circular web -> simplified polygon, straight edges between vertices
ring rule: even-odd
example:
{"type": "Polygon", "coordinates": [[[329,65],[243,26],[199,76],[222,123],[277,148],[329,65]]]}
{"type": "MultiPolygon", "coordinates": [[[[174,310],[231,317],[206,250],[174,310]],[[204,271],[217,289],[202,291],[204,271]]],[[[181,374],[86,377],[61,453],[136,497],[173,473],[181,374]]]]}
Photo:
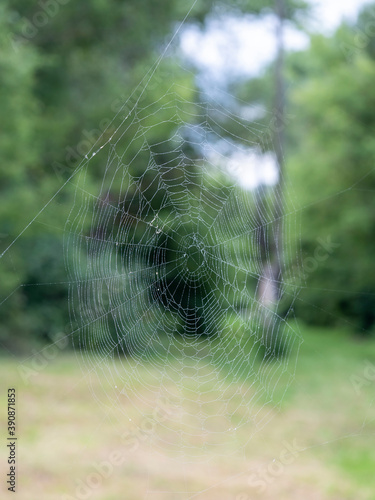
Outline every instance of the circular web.
{"type": "MultiPolygon", "coordinates": [[[[135,414],[159,421],[152,438],[156,444],[196,458],[208,450],[223,451],[241,426],[247,426],[249,438],[269,420],[294,375],[294,369],[288,366],[288,355],[298,337],[288,318],[293,302],[292,296],[282,312],[277,302],[271,307],[260,298],[260,285],[271,278],[265,276],[264,249],[269,253],[274,237],[272,212],[267,204],[267,187],[258,188],[257,192],[243,189],[236,180],[236,171],[228,169],[236,155],[253,154],[267,130],[251,128],[219,102],[203,101],[201,94],[174,84],[157,103],[137,103],[109,133],[110,138],[91,154],[76,179],[76,196],[66,227],[65,245],[70,284],[70,302],[75,346],[80,353],[85,372],[92,383],[96,397],[106,410],[117,407],[126,425],[135,414]],[[103,172],[99,190],[86,174],[89,167],[103,172]],[[236,133],[231,133],[225,128],[228,123],[236,124],[236,133]],[[155,407],[161,410],[162,418],[155,417],[155,407]]],[[[289,241],[286,237],[277,256],[289,254],[289,241]]],[[[282,281],[277,282],[281,297],[284,293],[282,281]]]]}

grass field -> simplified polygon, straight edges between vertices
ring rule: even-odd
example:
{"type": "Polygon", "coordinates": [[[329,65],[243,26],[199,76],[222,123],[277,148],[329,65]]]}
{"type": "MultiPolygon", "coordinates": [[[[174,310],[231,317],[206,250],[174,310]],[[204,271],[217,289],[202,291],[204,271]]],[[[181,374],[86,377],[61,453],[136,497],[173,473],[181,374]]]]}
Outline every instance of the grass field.
{"type": "MultiPolygon", "coordinates": [[[[17,387],[17,449],[18,489],[15,496],[21,500],[89,499],[112,500],[251,500],[255,499],[302,500],[375,500],[375,404],[375,342],[355,339],[342,331],[335,332],[303,328],[302,335],[304,341],[300,349],[294,381],[284,397],[279,411],[275,410],[271,420],[250,439],[247,426],[239,427],[232,439],[225,439],[219,421],[211,425],[217,426],[217,436],[223,436],[221,447],[206,445],[202,455],[204,438],[188,430],[194,427],[194,409],[190,408],[188,420],[183,417],[184,407],[174,406],[173,411],[180,411],[182,435],[167,409],[158,412],[138,411],[150,397],[145,381],[157,380],[159,374],[146,365],[137,367],[137,377],[131,376],[129,382],[138,402],[119,399],[117,405],[95,400],[95,396],[105,389],[111,390],[112,381],[84,375],[75,354],[65,352],[33,372],[20,371],[19,359],[2,358],[0,372],[2,388],[1,409],[2,445],[1,450],[1,490],[11,497],[12,493],[6,491],[7,456],[6,441],[6,395],[8,387],[17,387]]],[[[237,412],[238,394],[245,386],[229,385],[223,389],[233,402],[233,413],[237,412]]],[[[213,412],[219,414],[220,398],[216,397],[213,412]]],[[[264,410],[263,401],[258,401],[260,415],[264,410]]],[[[210,398],[210,387],[206,387],[205,398],[210,398]]],[[[118,371],[124,370],[124,363],[119,362],[118,371]]],[[[155,398],[155,409],[160,404],[155,398]]]]}

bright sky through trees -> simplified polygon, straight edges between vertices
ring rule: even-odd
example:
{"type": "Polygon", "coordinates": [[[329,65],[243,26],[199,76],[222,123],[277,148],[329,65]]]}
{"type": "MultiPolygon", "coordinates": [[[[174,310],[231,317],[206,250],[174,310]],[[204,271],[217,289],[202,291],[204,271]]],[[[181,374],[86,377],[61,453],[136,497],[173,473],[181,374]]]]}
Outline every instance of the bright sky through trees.
{"type": "MultiPolygon", "coordinates": [[[[274,58],[275,54],[274,27],[275,20],[268,16],[262,20],[255,20],[245,16],[241,19],[232,17],[223,19],[212,19],[208,24],[208,29],[204,32],[194,26],[185,29],[181,37],[181,45],[184,52],[198,67],[201,71],[209,74],[210,80],[214,79],[219,84],[224,82],[228,76],[235,79],[241,76],[248,77],[258,73],[263,66],[274,58]]],[[[311,0],[312,10],[309,30],[328,32],[336,28],[343,19],[354,19],[360,8],[369,2],[369,0],[311,0]]],[[[308,39],[305,35],[295,30],[290,25],[285,28],[285,46],[290,49],[302,49],[307,47],[308,39]]]]}
{"type": "MultiPolygon", "coordinates": [[[[274,59],[276,55],[275,30],[276,19],[272,16],[266,16],[262,20],[247,15],[241,18],[226,16],[222,18],[211,18],[207,23],[207,27],[204,31],[195,25],[188,26],[181,34],[181,47],[187,58],[193,62],[200,71],[202,87],[207,87],[212,95],[212,81],[219,87],[224,86],[228,81],[240,78],[248,78],[258,74],[263,67],[274,59]]],[[[241,158],[232,155],[227,160],[227,169],[235,175],[245,189],[251,189],[263,183],[271,185],[277,182],[277,167],[271,154],[264,157],[249,149],[244,151],[241,158]],[[230,167],[234,163],[239,166],[235,169],[230,167]],[[262,175],[255,174],[254,168],[262,175]]],[[[312,9],[306,26],[306,30],[328,32],[332,31],[345,19],[355,19],[360,9],[370,0],[311,0],[312,9]]],[[[284,33],[285,45],[286,49],[298,50],[307,49],[309,42],[308,36],[289,24],[285,22],[284,33]]]]}

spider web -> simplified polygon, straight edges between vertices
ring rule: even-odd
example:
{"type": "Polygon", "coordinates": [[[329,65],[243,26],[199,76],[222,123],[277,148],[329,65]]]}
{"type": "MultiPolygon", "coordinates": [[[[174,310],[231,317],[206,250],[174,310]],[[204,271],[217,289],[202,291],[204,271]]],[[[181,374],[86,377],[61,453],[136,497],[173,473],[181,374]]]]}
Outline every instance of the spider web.
{"type": "MultiPolygon", "coordinates": [[[[295,296],[281,279],[277,284],[281,295],[289,298],[286,310],[280,311],[279,302],[270,305],[262,300],[259,288],[262,281],[270,281],[264,266],[264,247],[270,256],[274,237],[274,220],[269,201],[271,188],[260,181],[257,190],[246,190],[239,182],[241,168],[252,168],[250,163],[244,167],[235,158],[253,157],[254,176],[262,180],[260,144],[271,137],[267,128],[247,123],[221,101],[209,98],[192,85],[173,83],[155,103],[136,101],[114,124],[108,140],[88,154],[84,165],[75,180],[76,194],[65,228],[65,253],[70,285],[70,306],[74,344],[95,396],[105,411],[115,407],[127,423],[133,414],[146,418],[158,400],[169,406],[168,417],[152,436],[156,447],[168,447],[187,458],[205,457],[205,452],[228,453],[227,444],[236,439],[236,431],[245,425],[250,439],[273,416],[294,376],[294,366],[289,366],[289,354],[302,343],[291,317],[295,296]],[[88,174],[93,162],[101,167],[103,174],[97,187],[88,174]],[[227,129],[228,123],[235,124],[235,134],[227,129]]],[[[297,218],[295,210],[290,217],[283,218],[283,248],[276,249],[280,265],[295,252],[291,235],[296,233],[297,218]]],[[[155,71],[150,81],[162,82],[164,78],[155,71]]]]}
{"type": "MultiPolygon", "coordinates": [[[[74,173],[4,251],[1,258],[56,197],[68,183],[76,184],[75,198],[65,225],[65,257],[70,289],[71,337],[86,379],[105,416],[116,421],[122,444],[130,444],[144,435],[155,450],[172,452],[182,457],[184,463],[242,452],[244,459],[249,449],[246,445],[274,416],[295,376],[295,356],[288,357],[302,342],[292,314],[298,288],[293,280],[299,276],[298,267],[288,268],[288,262],[298,262],[298,215],[305,207],[294,208],[292,192],[285,192],[288,209],[280,221],[275,221],[272,210],[272,186],[267,186],[264,174],[269,156],[260,153],[260,146],[272,139],[269,128],[245,120],[231,105],[231,100],[212,88],[215,99],[197,90],[188,73],[179,82],[161,67],[164,53],[74,173]],[[262,302],[259,285],[269,281],[278,286],[281,300],[271,305],[262,302]],[[270,280],[264,262],[264,255],[275,255],[282,270],[277,282],[270,280]],[[175,79],[154,103],[148,99],[152,89],[175,79]],[[283,232],[282,247],[274,250],[274,227],[281,223],[283,232]],[[244,188],[244,173],[250,169],[255,180],[251,191],[244,188]]],[[[339,428],[331,441],[319,437],[318,443],[301,447],[303,451],[363,435],[372,423],[373,402],[360,429],[339,428]]],[[[25,286],[53,286],[59,283],[39,283],[25,286]]],[[[242,471],[229,479],[236,481],[246,473],[242,471]]],[[[238,495],[238,500],[249,499],[247,493],[238,495]]],[[[220,482],[209,487],[221,486],[228,478],[220,482]]]]}

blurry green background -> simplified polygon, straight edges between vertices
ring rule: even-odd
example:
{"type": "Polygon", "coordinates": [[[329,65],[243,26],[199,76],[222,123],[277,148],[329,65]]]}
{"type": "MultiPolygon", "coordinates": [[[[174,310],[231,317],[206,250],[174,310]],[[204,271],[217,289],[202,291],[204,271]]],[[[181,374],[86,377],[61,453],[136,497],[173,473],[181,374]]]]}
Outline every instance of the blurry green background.
{"type": "MultiPolygon", "coordinates": [[[[170,0],[161,6],[156,2],[110,1],[52,3],[43,16],[40,6],[20,0],[12,3],[1,1],[1,89],[0,93],[1,127],[0,144],[1,170],[0,244],[3,251],[67,179],[154,62],[173,31],[186,14],[185,2],[170,0]]],[[[330,36],[309,34],[310,48],[287,54],[285,60],[287,123],[285,134],[286,178],[292,185],[296,198],[293,202],[301,214],[301,233],[287,234],[296,244],[295,262],[288,260],[289,270],[301,265],[299,286],[303,286],[295,307],[297,317],[310,324],[334,327],[340,325],[371,338],[375,321],[375,274],[373,270],[375,206],[373,164],[375,145],[373,130],[375,115],[373,13],[369,5],[353,25],[343,24],[330,36]],[[322,241],[328,243],[328,258],[314,265],[313,258],[322,241]]],[[[0,309],[1,345],[18,350],[34,341],[49,342],[57,333],[67,331],[67,289],[62,247],[62,234],[67,212],[72,203],[73,186],[68,182],[52,208],[45,211],[1,260],[1,294],[3,299],[16,290],[0,309]],[[52,286],[28,286],[47,282],[63,284],[52,286]]],[[[229,82],[230,92],[239,99],[237,104],[260,105],[271,114],[274,104],[274,69],[272,64],[255,78],[229,82]]],[[[195,5],[187,22],[203,26],[206,15],[251,13],[255,16],[270,13],[265,2],[214,3],[200,0],[195,5]]],[[[161,62],[164,72],[186,88],[194,86],[193,66],[190,78],[181,68],[181,51],[175,49],[161,62]]],[[[164,95],[171,83],[165,79],[147,90],[141,106],[147,106],[164,95]]],[[[288,2],[288,17],[303,26],[304,3],[288,2]]],[[[153,142],[172,136],[171,123],[165,120],[154,133],[153,142]]],[[[103,165],[92,161],[87,183],[100,183],[103,165]]],[[[133,167],[133,176],[143,171],[142,158],[133,167]]],[[[237,133],[238,124],[228,120],[227,126],[232,134],[237,133]]],[[[268,114],[256,121],[267,127],[268,114]]],[[[194,101],[194,93],[187,93],[183,99],[194,101]]],[[[131,147],[127,154],[129,160],[135,152],[131,147]]]]}
{"type": "MultiPolygon", "coordinates": [[[[296,374],[297,383],[285,400],[283,408],[265,442],[261,438],[246,449],[247,463],[237,456],[203,476],[192,465],[192,491],[202,491],[221,479],[221,466],[229,477],[241,469],[243,474],[261,459],[265,463],[279,452],[281,436],[300,438],[307,449],[332,439],[333,446],[319,448],[300,459],[300,469],[291,467],[290,478],[267,489],[266,497],[249,489],[247,479],[203,494],[197,498],[249,500],[255,498],[373,499],[375,454],[364,429],[373,437],[373,387],[365,373],[364,359],[375,361],[375,275],[373,262],[375,251],[375,134],[375,4],[366,7],[355,21],[344,23],[331,34],[314,34],[306,29],[309,13],[304,2],[287,1],[287,18],[311,40],[308,49],[286,53],[284,63],[287,123],[284,146],[286,186],[293,191],[284,209],[300,215],[299,229],[286,236],[296,250],[289,255],[284,283],[299,292],[292,309],[305,342],[296,374]],[[341,441],[343,435],[355,438],[341,441]]],[[[108,0],[52,2],[41,5],[27,0],[0,1],[0,252],[4,251],[68,178],[150,68],[185,17],[189,6],[183,0],[108,0]]],[[[70,331],[68,304],[68,283],[63,246],[64,226],[74,198],[74,186],[68,182],[56,199],[0,259],[0,342],[3,380],[11,386],[15,363],[7,354],[28,356],[34,347],[42,348],[70,331]]],[[[107,448],[117,444],[115,436],[96,432],[95,407],[81,386],[68,403],[62,396],[80,376],[67,343],[66,356],[29,378],[20,377],[20,386],[28,395],[19,411],[31,412],[30,420],[24,424],[26,485],[30,488],[40,481],[46,496],[36,490],[35,498],[59,498],[67,484],[65,465],[83,449],[82,460],[75,465],[81,478],[91,471],[85,464],[87,456],[105,457],[107,448]],[[60,458],[50,457],[49,444],[39,430],[48,421],[62,437],[86,428],[75,448],[70,441],[56,443],[60,458]],[[61,386],[61,394],[55,395],[53,416],[44,423],[40,415],[48,415],[56,386],[61,386]],[[74,421],[77,428],[65,429],[66,421],[74,421]],[[35,446],[39,458],[33,463],[35,446]]],[[[107,494],[95,492],[95,499],[142,498],[142,467],[146,468],[154,490],[186,490],[186,477],[165,476],[138,451],[135,462],[106,487],[107,494]],[[125,497],[115,487],[125,479],[130,493],[125,497]],[[141,478],[136,483],[130,479],[136,473],[141,478]]],[[[274,61],[255,77],[230,80],[227,91],[236,98],[235,107],[252,105],[267,110],[253,125],[266,130],[275,103],[274,61]]],[[[227,2],[197,1],[187,21],[203,30],[208,16],[272,15],[273,2],[246,0],[227,2]]],[[[177,42],[161,62],[162,70],[187,90],[195,88],[197,71],[192,62],[184,60],[177,42]]],[[[148,89],[142,104],[143,108],[164,97],[171,83],[166,78],[148,89]]],[[[159,119],[152,140],[156,145],[174,134],[167,110],[165,120],[159,119]]],[[[96,186],[103,178],[103,164],[92,159],[86,184],[96,186]]],[[[186,90],[182,112],[185,122],[195,105],[196,93],[186,90]]],[[[234,136],[241,124],[230,120],[222,125],[234,136]]],[[[145,166],[141,158],[133,163],[134,175],[143,173],[145,166]]],[[[196,161],[201,161],[193,146],[184,153],[196,161]]],[[[135,150],[130,148],[123,162],[132,160],[135,150]]],[[[149,498],[191,498],[155,495],[149,498]]],[[[223,329],[230,336],[232,323],[223,329]]],[[[288,312],[291,303],[280,304],[288,312]]],[[[264,149],[273,149],[270,141],[264,149]]],[[[297,359],[294,351],[290,363],[297,359]]]]}

